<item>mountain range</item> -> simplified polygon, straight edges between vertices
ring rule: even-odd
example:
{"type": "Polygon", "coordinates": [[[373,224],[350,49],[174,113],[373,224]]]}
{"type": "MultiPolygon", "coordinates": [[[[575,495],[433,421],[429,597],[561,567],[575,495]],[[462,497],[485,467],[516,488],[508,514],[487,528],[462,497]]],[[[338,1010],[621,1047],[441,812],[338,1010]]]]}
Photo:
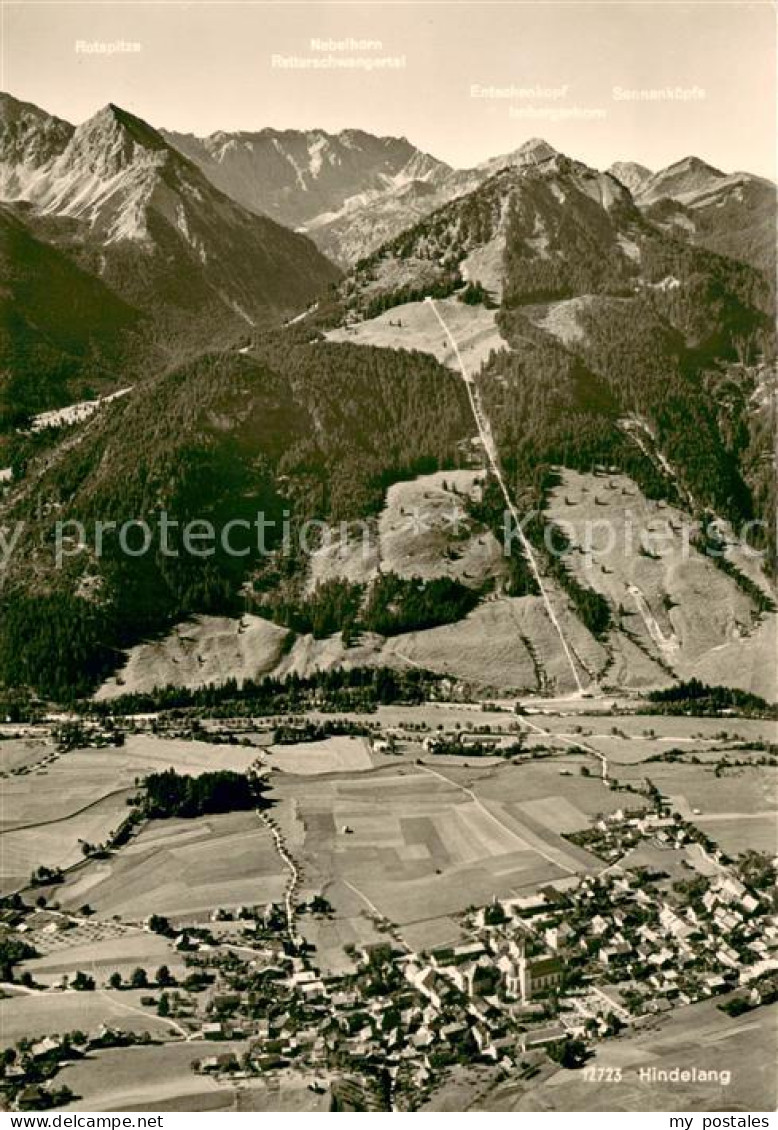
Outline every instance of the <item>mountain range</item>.
{"type": "Polygon", "coordinates": [[[75,129],[5,95],[0,104],[0,183],[4,199],[28,204],[24,218],[53,244],[64,248],[130,302],[155,314],[163,307],[179,313],[188,326],[205,315],[214,325],[221,319],[248,325],[298,309],[339,274],[308,240],[264,216],[249,211],[218,190],[193,163],[168,144],[160,133],[133,115],[110,104],[75,129]]]}
{"type": "Polygon", "coordinates": [[[334,214],[412,183],[437,185],[453,171],[448,166],[415,148],[406,138],[378,137],[359,130],[345,130],[335,135],[320,131],[271,130],[266,128],[256,133],[218,133],[202,138],[162,130],[167,141],[197,164],[215,185],[251,210],[271,216],[287,226],[298,227],[329,214],[334,214]]]}
{"type": "MultiPolygon", "coordinates": [[[[405,138],[377,137],[351,129],[335,135],[319,131],[278,131],[266,129],[256,133],[217,133],[204,138],[162,131],[169,142],[194,161],[216,186],[251,210],[271,215],[281,223],[308,233],[326,255],[345,268],[363,258],[381,244],[443,204],[476,188],[502,167],[519,166],[543,160],[553,152],[546,142],[536,139],[471,169],[455,169],[412,146],[405,138]]],[[[769,269],[771,260],[770,240],[755,237],[755,230],[764,236],[775,210],[775,187],[767,180],[745,173],[725,174],[697,158],[688,157],[656,173],[634,162],[618,162],[608,170],[630,190],[640,208],[647,208],[661,200],[678,203],[673,222],[693,234],[699,243],[769,269]]]]}
{"type": "MultiPolygon", "coordinates": [[[[155,152],[157,172],[173,150],[185,158],[199,170],[210,184],[248,211],[309,235],[326,257],[345,268],[447,201],[473,190],[502,167],[538,162],[554,151],[539,138],[470,169],[454,169],[400,137],[378,137],[354,128],[334,134],[320,130],[298,131],[265,128],[255,132],[217,132],[205,137],[151,128],[120,109],[109,107],[77,128],[35,107],[3,95],[0,107],[3,128],[0,149],[0,199],[29,199],[48,213],[93,217],[99,223],[128,224],[135,239],[146,231],[144,194],[150,195],[149,154],[155,152]],[[98,159],[99,184],[87,185],[92,147],[104,145],[112,156],[98,159]],[[134,121],[134,149],[101,135],[112,130],[112,117],[129,135],[134,121]],[[116,214],[99,217],[111,200],[116,214]],[[127,184],[129,164],[134,164],[131,186],[127,184]]],[[[718,240],[726,242],[726,253],[766,267],[767,250],[753,236],[771,220],[776,192],[771,182],[747,173],[724,174],[696,157],[687,157],[656,173],[635,162],[618,162],[609,169],[630,191],[644,210],[664,200],[677,203],[673,222],[714,251],[718,240]]]]}
{"type": "MultiPolygon", "coordinates": [[[[486,580],[445,572],[461,551],[455,539],[438,543],[423,584],[383,563],[371,572],[351,564],[316,584],[311,553],[216,555],[210,561],[84,552],[56,571],[47,552],[56,520],[208,518],[219,528],[253,513],[291,514],[293,524],[366,521],[383,529],[388,488],[437,473],[470,470],[484,477],[483,496],[466,504],[480,538],[494,532],[499,500],[479,459],[468,392],[427,299],[433,298],[455,327],[513,498],[543,515],[553,503],[554,484],[567,472],[587,477],[596,495],[598,467],[629,477],[642,498],[731,523],[770,517],[776,498],[771,429],[774,290],[764,232],[775,207],[774,186],[748,174],[727,175],[693,158],[655,173],[631,162],[598,171],[535,139],[472,170],[453,170],[400,138],[269,130],[201,139],[160,131],[112,104],[77,128],[4,95],[0,147],[2,296],[0,462],[13,472],[0,503],[0,523],[25,523],[23,550],[5,569],[0,625],[0,683],[30,685],[57,697],[86,693],[115,669],[118,652],[197,613],[255,612],[288,629],[303,663],[399,661],[382,637],[397,635],[402,655],[421,654],[425,633],[454,625],[493,599],[495,624],[529,617],[520,635],[528,666],[545,688],[565,676],[544,663],[536,581],[520,552],[486,580]],[[29,415],[120,388],[131,390],[82,420],[43,432],[25,428],[29,415]],[[342,639],[320,655],[318,640],[341,631],[342,639]]],[[[755,633],[772,604],[761,579],[729,563],[716,628],[675,615],[678,656],[628,617],[634,579],[625,576],[623,591],[589,580],[545,555],[542,569],[587,677],[649,683],[695,674],[703,658],[755,633]]],[[[676,599],[654,581],[646,599],[664,624],[676,599]]],[[[545,517],[531,531],[542,551],[545,517]]],[[[775,546],[769,529],[762,545],[772,561],[775,546]]]]}
{"type": "MultiPolygon", "coordinates": [[[[308,233],[326,255],[346,268],[407,227],[409,219],[421,218],[449,200],[473,190],[501,167],[526,165],[545,159],[554,151],[541,139],[532,139],[516,149],[468,170],[455,169],[412,146],[405,138],[379,137],[351,129],[335,135],[320,131],[264,130],[257,133],[218,133],[202,138],[162,131],[168,141],[196,163],[217,187],[251,210],[308,233]]],[[[726,174],[691,156],[655,173],[634,162],[620,162],[608,169],[630,190],[639,206],[646,208],[660,200],[673,200],[687,210],[677,214],[677,224],[686,224],[703,246],[712,246],[735,226],[744,230],[742,246],[729,235],[727,253],[767,268],[765,245],[755,246],[747,231],[771,221],[775,206],[775,187],[770,182],[747,173],[726,174]],[[724,224],[718,209],[727,206],[729,214],[724,224]]]]}

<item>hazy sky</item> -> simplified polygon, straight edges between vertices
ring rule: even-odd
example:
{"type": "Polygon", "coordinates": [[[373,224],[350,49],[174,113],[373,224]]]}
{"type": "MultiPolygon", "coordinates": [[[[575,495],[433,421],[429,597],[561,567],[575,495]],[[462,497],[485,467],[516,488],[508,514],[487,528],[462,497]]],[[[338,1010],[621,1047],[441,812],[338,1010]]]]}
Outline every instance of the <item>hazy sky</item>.
{"type": "Polygon", "coordinates": [[[217,2],[194,3],[4,0],[2,89],[77,123],[111,100],[159,126],[193,133],[271,127],[342,129],[349,127],[408,137],[416,144],[455,165],[466,166],[513,149],[531,136],[542,136],[560,150],[603,168],[616,159],[634,159],[656,169],[692,152],[728,171],[740,169],[776,176],[776,77],[775,12],[771,3],[675,2],[474,2],[286,3],[217,2]],[[333,57],[404,58],[402,66],[384,70],[298,70],[273,67],[272,55],[325,59],[329,52],[311,47],[311,39],[347,39],[374,41],[369,47],[334,50],[333,57]],[[140,50],[109,55],[76,50],[76,42],[111,44],[119,40],[140,44],[140,50]],[[626,100],[622,92],[651,92],[668,87],[687,91],[687,100],[626,100]],[[473,97],[475,85],[517,88],[512,98],[473,97]],[[565,120],[549,120],[550,111],[568,115],[565,120]]]}

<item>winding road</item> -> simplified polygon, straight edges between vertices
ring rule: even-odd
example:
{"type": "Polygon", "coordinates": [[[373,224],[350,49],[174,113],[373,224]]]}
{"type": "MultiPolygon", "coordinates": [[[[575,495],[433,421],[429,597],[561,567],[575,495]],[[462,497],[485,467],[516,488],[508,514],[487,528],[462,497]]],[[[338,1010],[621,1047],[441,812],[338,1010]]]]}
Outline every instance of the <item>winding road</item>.
{"type": "Polygon", "coordinates": [[[284,890],[284,905],[287,924],[287,930],[290,940],[293,940],[295,932],[294,927],[295,918],[294,897],[300,878],[300,872],[295,862],[287,850],[280,832],[275,824],[264,812],[257,810],[257,815],[261,822],[269,829],[274,840],[277,853],[291,875],[284,890]]]}
{"type": "Polygon", "coordinates": [[[609,784],[609,771],[608,760],[605,754],[595,748],[579,738],[570,738],[565,735],[548,730],[530,721],[525,715],[521,714],[517,716],[520,722],[537,733],[552,740],[556,740],[575,748],[580,748],[601,761],[601,778],[605,785],[609,784]]]}

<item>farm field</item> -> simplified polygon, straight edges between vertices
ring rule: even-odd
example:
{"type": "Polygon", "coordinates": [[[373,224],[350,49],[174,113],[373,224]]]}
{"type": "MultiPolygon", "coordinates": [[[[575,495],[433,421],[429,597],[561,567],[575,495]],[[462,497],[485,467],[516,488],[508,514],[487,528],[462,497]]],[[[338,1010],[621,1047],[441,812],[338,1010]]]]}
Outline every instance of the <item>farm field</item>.
{"type": "Polygon", "coordinates": [[[459,1113],[487,1109],[482,1104],[491,1091],[500,1075],[500,1069],[495,1065],[479,1064],[457,1064],[450,1070],[445,1086],[435,1089],[424,1101],[418,1109],[419,1113],[454,1112],[459,1113]]]}
{"type": "Polygon", "coordinates": [[[173,1025],[140,1004],[140,997],[148,994],[148,990],[141,990],[76,992],[77,991],[28,993],[0,999],[0,1047],[10,1046],[23,1037],[43,1036],[75,1030],[90,1032],[104,1024],[126,1031],[169,1037],[175,1030],[173,1025]]]}
{"type": "MultiPolygon", "coordinates": [[[[654,730],[656,741],[713,740],[724,731],[733,740],[775,740],[777,727],[774,722],[756,719],[674,717],[642,713],[614,714],[609,711],[612,705],[637,707],[636,701],[627,697],[602,699],[602,710],[597,702],[571,697],[557,699],[526,696],[504,697],[485,702],[461,702],[429,701],[419,705],[382,705],[369,715],[345,711],[337,713],[336,718],[360,722],[382,729],[435,730],[438,726],[508,733],[517,727],[522,728],[522,714],[541,728],[575,738],[595,735],[610,736],[614,726],[628,738],[645,738],[648,730],[654,730]],[[514,709],[518,703],[521,714],[514,709]]],[[[334,715],[313,710],[304,712],[307,719],[319,722],[331,720],[334,715]]]]}
{"type": "Polygon", "coordinates": [[[57,1078],[72,1089],[77,1098],[64,1109],[92,1111],[167,1109],[163,1104],[182,1103],[166,1107],[172,1110],[215,1110],[233,1106],[234,1096],[233,1089],[192,1071],[191,1065],[194,1060],[218,1053],[245,1050],[246,1044],[232,1041],[220,1042],[217,1050],[212,1043],[192,1041],[170,1043],[160,1046],[137,1047],[105,1050],[64,1068],[57,1078]]]}
{"type": "Polygon", "coordinates": [[[710,1000],[678,1010],[658,1026],[654,1024],[646,1031],[600,1044],[590,1066],[621,1068],[623,1082],[603,1083],[587,1082],[582,1072],[559,1071],[539,1087],[530,1089],[524,1094],[509,1085],[493,1091],[484,1110],[543,1111],[565,1110],[590,1111],[602,1110],[639,1111],[774,1111],[778,1097],[775,1068],[778,1051],[778,1006],[772,1005],[736,1019],[728,1017],[710,1000]],[[731,1073],[730,1082],[654,1082],[639,1079],[639,1068],[670,1070],[677,1067],[731,1073]]]}
{"type": "Polygon", "coordinates": [[[34,737],[26,738],[9,738],[0,739],[0,774],[29,770],[40,764],[45,759],[53,756],[55,752],[53,746],[46,741],[34,737]]]}
{"type": "MultiPolygon", "coordinates": [[[[320,1084],[321,1076],[301,1077],[297,1075],[285,1074],[280,1076],[275,1075],[268,1081],[256,1079],[241,1080],[239,1085],[231,1085],[226,1081],[212,1084],[213,1088],[204,1093],[179,1096],[154,1102],[151,1108],[159,1111],[212,1111],[286,1113],[329,1113],[331,1098],[329,1090],[313,1091],[309,1085],[314,1079],[320,1084]]],[[[116,1109],[147,1110],[147,1106],[130,1106],[116,1109]]]]}
{"type": "MultiPolygon", "coordinates": [[[[352,712],[338,712],[337,717],[376,726],[381,729],[434,729],[441,725],[449,729],[459,724],[463,730],[469,728],[482,729],[488,726],[494,731],[509,732],[511,726],[516,726],[517,720],[512,711],[490,711],[482,709],[480,704],[435,702],[431,701],[420,706],[381,705],[368,716],[352,712]]],[[[305,714],[311,720],[321,722],[331,719],[333,715],[312,711],[305,714]]]]}
{"type": "MultiPolygon", "coordinates": [[[[697,719],[648,716],[627,716],[615,718],[611,733],[604,732],[603,719],[593,719],[580,716],[580,721],[530,713],[521,720],[534,742],[570,749],[573,743],[598,751],[607,757],[611,778],[624,781],[665,778],[672,770],[684,767],[693,774],[698,766],[697,783],[710,777],[715,766],[724,758],[743,766],[742,772],[752,765],[755,773],[764,767],[770,781],[773,768],[759,765],[770,753],[759,746],[774,739],[774,723],[738,719],[725,728],[722,719],[697,719]],[[707,723],[702,732],[686,723],[707,723]],[[672,751],[673,762],[662,760],[672,751]],[[750,744],[755,748],[737,748],[744,743],[750,744]]],[[[686,808],[686,815],[698,804],[694,803],[686,808]]],[[[727,771],[727,777],[741,769],[727,771]]]]}
{"type": "Polygon", "coordinates": [[[703,760],[709,759],[718,760],[722,754],[710,752],[724,744],[697,740],[680,741],[633,738],[626,741],[622,738],[604,735],[596,735],[583,739],[587,744],[605,755],[612,767],[646,764],[650,759],[664,756],[671,750],[680,750],[686,760],[694,755],[703,760]]]}
{"type": "Polygon", "coordinates": [[[75,815],[26,829],[10,829],[0,832],[0,887],[4,891],[16,889],[26,884],[32,872],[40,865],[64,869],[72,866],[82,859],[80,842],[101,843],[118,827],[127,814],[127,801],[135,790],[123,789],[95,801],[75,815]]]}
{"type": "Polygon", "coordinates": [[[156,934],[110,922],[88,919],[76,927],[65,932],[46,935],[43,930],[27,935],[26,940],[34,946],[40,956],[23,963],[23,969],[30,972],[37,983],[53,984],[64,974],[71,974],[73,970],[81,969],[89,972],[98,979],[116,971],[127,977],[139,965],[151,973],[164,963],[177,975],[184,972],[185,966],[181,957],[168,940],[156,934]]]}
{"type": "Polygon", "coordinates": [[[169,916],[207,916],[212,908],[271,902],[280,899],[287,876],[277,856],[270,832],[253,811],[184,820],[153,821],[115,855],[106,860],[92,860],[71,875],[56,893],[63,907],[75,908],[88,901],[98,917],[118,916],[138,921],[153,913],[169,916]]]}
{"type": "Polygon", "coordinates": [[[530,720],[553,732],[566,733],[569,737],[611,738],[613,727],[632,741],[661,743],[660,748],[673,743],[683,744],[734,741],[775,741],[778,731],[775,721],[745,718],[711,718],[637,713],[633,714],[606,715],[561,709],[548,713],[544,711],[541,699],[533,703],[523,700],[530,720]]]}
{"type": "MultiPolygon", "coordinates": [[[[572,753],[563,753],[558,756],[521,762],[516,764],[503,762],[483,770],[479,759],[472,759],[467,767],[445,764],[440,767],[446,776],[470,788],[484,801],[535,814],[549,829],[567,832],[585,829],[594,817],[626,807],[642,808],[645,802],[640,796],[611,791],[603,785],[599,776],[599,762],[594,758],[572,753]],[[581,767],[590,769],[591,776],[581,776],[581,767]]],[[[449,759],[441,758],[443,764],[449,759]]]]}
{"type": "Polygon", "coordinates": [[[723,849],[728,855],[733,856],[749,850],[764,852],[774,856],[778,853],[778,813],[766,814],[745,812],[727,816],[718,819],[714,816],[706,817],[694,817],[695,823],[723,849]]]}
{"type": "Polygon", "coordinates": [[[371,769],[373,765],[367,741],[365,737],[336,736],[320,741],[275,746],[267,752],[265,765],[286,773],[304,776],[365,770],[371,769]]]}
{"type": "Polygon", "coordinates": [[[256,753],[248,748],[179,739],[159,738],[149,734],[128,735],[124,746],[117,748],[91,748],[74,750],[60,756],[42,773],[36,776],[34,789],[23,776],[4,781],[3,791],[4,828],[36,825],[62,819],[110,794],[133,787],[136,778],[172,767],[179,772],[194,775],[218,769],[246,770],[256,758],[256,753]]]}
{"type": "MultiPolygon", "coordinates": [[[[330,1111],[331,1096],[328,1089],[318,1092],[313,1091],[308,1087],[312,1077],[288,1074],[267,1083],[256,1081],[236,1092],[234,1097],[235,1107],[238,1111],[258,1112],[323,1113],[330,1111]]],[[[321,1076],[316,1076],[318,1082],[321,1083],[321,1076]]]]}
{"type": "Polygon", "coordinates": [[[720,874],[720,868],[695,845],[681,850],[651,842],[644,842],[626,854],[620,862],[624,868],[644,867],[650,870],[664,873],[669,877],[658,884],[669,894],[673,882],[690,879],[692,873],[689,868],[706,877],[713,878],[720,874]]]}
{"type": "Polygon", "coordinates": [[[682,815],[691,816],[694,809],[699,809],[702,815],[754,813],[770,814],[776,812],[776,784],[778,780],[778,769],[769,766],[739,767],[725,771],[717,777],[712,766],[679,763],[653,763],[649,766],[624,766],[619,768],[618,777],[623,780],[643,779],[648,775],[662,793],[669,797],[682,815]]]}
{"type": "Polygon", "coordinates": [[[344,947],[381,944],[387,937],[375,928],[374,916],[360,895],[344,881],[336,878],[322,887],[321,892],[335,908],[335,913],[330,917],[316,917],[301,915],[297,920],[298,929],[308,942],[316,946],[316,961],[321,968],[331,974],[353,972],[353,961],[345,952],[344,947]]]}
{"type": "Polygon", "coordinates": [[[132,788],[134,777],[122,773],[122,764],[118,758],[114,769],[108,761],[104,750],[89,749],[73,751],[67,755],[59,757],[43,770],[30,777],[25,775],[12,777],[3,782],[2,832],[18,829],[35,828],[58,822],[63,822],[112,794],[132,788]]]}
{"type": "MultiPolygon", "coordinates": [[[[521,893],[544,883],[563,879],[592,865],[592,856],[569,844],[535,816],[472,795],[432,767],[395,766],[372,774],[369,781],[346,777],[308,784],[288,777],[277,788],[285,802],[277,812],[293,854],[303,863],[306,888],[328,891],[335,880],[355,894],[369,913],[384,916],[402,927],[449,918],[472,904],[483,904],[495,896],[521,893]]],[[[350,909],[338,906],[337,894],[327,893],[338,914],[350,917],[350,909]]],[[[451,940],[451,922],[440,921],[442,941],[451,940]]]]}
{"type": "Polygon", "coordinates": [[[162,738],[141,734],[128,736],[123,748],[86,748],[58,755],[52,763],[34,776],[34,787],[29,776],[14,776],[3,781],[2,824],[0,828],[0,888],[4,893],[24,885],[38,865],[67,868],[81,860],[80,841],[103,842],[127,815],[127,800],[133,793],[136,778],[171,767],[194,776],[219,767],[244,771],[256,760],[256,751],[248,748],[162,738]]]}

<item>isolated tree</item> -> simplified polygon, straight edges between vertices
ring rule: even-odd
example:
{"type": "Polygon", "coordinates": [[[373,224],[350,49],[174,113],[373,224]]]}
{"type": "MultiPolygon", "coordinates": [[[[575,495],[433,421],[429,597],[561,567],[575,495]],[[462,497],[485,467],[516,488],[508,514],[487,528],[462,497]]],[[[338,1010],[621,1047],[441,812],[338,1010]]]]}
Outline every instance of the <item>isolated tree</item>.
{"type": "Polygon", "coordinates": [[[505,911],[500,902],[495,899],[489,906],[485,908],[484,915],[484,921],[486,925],[498,925],[506,921],[506,916],[505,911]]]}
{"type": "Polygon", "coordinates": [[[312,914],[317,915],[325,915],[333,913],[333,907],[327,899],[321,895],[316,894],[309,904],[309,908],[312,914]]]}
{"type": "Polygon", "coordinates": [[[550,1045],[548,1051],[550,1057],[564,1068],[569,1069],[577,1069],[581,1067],[587,1058],[588,1052],[586,1045],[582,1040],[568,1038],[555,1044],[550,1045]]]}
{"type": "Polygon", "coordinates": [[[169,920],[163,916],[152,914],[149,918],[147,923],[149,930],[156,933],[166,935],[172,932],[169,920]]]}
{"type": "Polygon", "coordinates": [[[14,1064],[16,1060],[17,1056],[16,1050],[13,1048],[7,1048],[0,1051],[0,1074],[4,1074],[6,1068],[14,1064]]]}

